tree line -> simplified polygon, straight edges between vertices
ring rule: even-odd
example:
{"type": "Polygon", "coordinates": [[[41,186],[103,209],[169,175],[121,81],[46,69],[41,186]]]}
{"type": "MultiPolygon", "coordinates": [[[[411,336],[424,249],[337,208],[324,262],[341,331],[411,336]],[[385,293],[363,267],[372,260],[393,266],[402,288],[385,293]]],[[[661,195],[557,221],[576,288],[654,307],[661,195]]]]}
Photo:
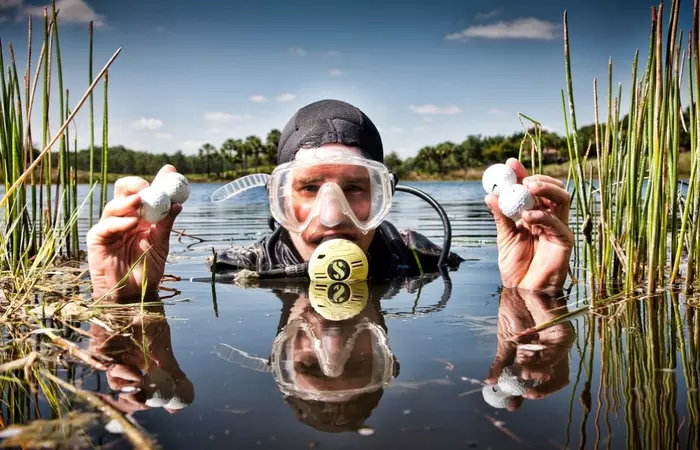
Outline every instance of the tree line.
{"type": "MultiPolygon", "coordinates": [[[[173,164],[182,174],[199,174],[212,178],[224,178],[257,171],[270,172],[276,163],[276,154],[281,132],[273,128],[264,139],[253,134],[243,139],[226,139],[218,147],[210,143],[203,144],[195,155],[186,155],[180,150],[170,154],[163,153],[157,154],[128,149],[122,146],[109,147],[108,156],[108,172],[114,174],[154,175],[164,164],[173,164]]],[[[485,136],[479,135],[469,135],[461,142],[448,141],[421,148],[415,156],[403,159],[394,151],[385,152],[385,164],[400,177],[412,173],[430,175],[444,175],[456,170],[467,168],[480,168],[496,162],[502,162],[511,157],[517,157],[524,142],[522,159],[527,162],[530,157],[530,145],[525,131],[504,135],[485,136]]],[[[568,158],[568,146],[566,138],[553,132],[541,130],[540,135],[544,164],[566,162],[568,158]]],[[[577,131],[579,152],[584,153],[595,143],[595,125],[581,126],[577,131]]],[[[90,170],[89,150],[83,149],[70,155],[69,164],[85,172],[90,170]]],[[[690,148],[690,135],[681,128],[680,144],[681,152],[690,148]]],[[[101,148],[97,146],[94,150],[94,169],[97,174],[101,166],[101,148]]],[[[619,138],[623,143],[626,136],[627,116],[620,119],[619,138]]],[[[599,140],[603,141],[605,134],[605,125],[600,125],[599,140]]],[[[56,167],[58,157],[54,152],[52,166],[56,167]]],[[[527,134],[534,136],[535,129],[530,129],[527,134]]],[[[591,157],[595,158],[595,149],[590,149],[591,157]]]]}

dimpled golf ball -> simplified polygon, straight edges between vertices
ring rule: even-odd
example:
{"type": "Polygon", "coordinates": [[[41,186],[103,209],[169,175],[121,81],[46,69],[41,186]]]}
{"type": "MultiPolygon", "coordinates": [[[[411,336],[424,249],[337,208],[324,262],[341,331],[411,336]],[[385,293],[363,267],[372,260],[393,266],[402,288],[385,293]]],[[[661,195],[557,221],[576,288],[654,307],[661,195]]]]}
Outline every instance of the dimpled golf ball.
{"type": "Polygon", "coordinates": [[[531,388],[535,385],[535,380],[526,380],[521,378],[515,373],[513,368],[509,367],[505,367],[498,379],[498,385],[501,391],[508,395],[515,396],[522,396],[531,388]]]}
{"type": "Polygon", "coordinates": [[[494,194],[499,195],[502,189],[510,185],[513,185],[517,183],[517,177],[513,169],[505,164],[494,164],[485,171],[482,178],[482,184],[485,191],[489,194],[493,193],[494,194]]]}
{"type": "Polygon", "coordinates": [[[509,187],[501,191],[498,202],[499,208],[504,215],[515,221],[519,220],[523,212],[532,209],[535,203],[534,198],[530,192],[522,185],[518,184],[514,184],[509,187]]]}
{"type": "Polygon", "coordinates": [[[139,192],[142,202],[140,213],[141,218],[153,224],[154,224],[166,217],[170,210],[171,206],[171,201],[169,196],[161,190],[151,186],[144,189],[139,192]]]}
{"type": "Polygon", "coordinates": [[[170,172],[159,177],[153,184],[153,186],[163,191],[170,197],[171,203],[177,203],[182,204],[189,198],[190,192],[190,188],[188,180],[182,174],[175,172],[170,172]]]}
{"type": "Polygon", "coordinates": [[[502,390],[498,384],[493,385],[485,385],[482,389],[482,395],[486,403],[495,408],[500,409],[505,409],[508,405],[513,397],[502,390]]]}

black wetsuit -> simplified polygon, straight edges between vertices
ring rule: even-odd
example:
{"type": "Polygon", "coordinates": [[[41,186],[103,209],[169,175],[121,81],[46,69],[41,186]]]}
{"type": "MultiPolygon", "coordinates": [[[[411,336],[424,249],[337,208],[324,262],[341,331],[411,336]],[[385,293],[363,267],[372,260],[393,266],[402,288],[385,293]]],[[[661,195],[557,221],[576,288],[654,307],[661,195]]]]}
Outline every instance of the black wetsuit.
{"type": "MultiPolygon", "coordinates": [[[[370,269],[369,278],[375,280],[387,280],[397,277],[411,277],[439,271],[437,263],[441,253],[441,248],[434,244],[423,235],[412,230],[399,231],[390,223],[385,221],[378,228],[367,252],[370,269]]],[[[279,226],[273,233],[247,246],[234,247],[217,253],[216,272],[245,269],[258,271],[269,270],[302,263],[302,259],[291,240],[288,232],[279,226]]],[[[446,259],[447,269],[455,270],[464,259],[452,251],[446,259]]],[[[211,267],[212,263],[211,257],[206,263],[211,267]]]]}

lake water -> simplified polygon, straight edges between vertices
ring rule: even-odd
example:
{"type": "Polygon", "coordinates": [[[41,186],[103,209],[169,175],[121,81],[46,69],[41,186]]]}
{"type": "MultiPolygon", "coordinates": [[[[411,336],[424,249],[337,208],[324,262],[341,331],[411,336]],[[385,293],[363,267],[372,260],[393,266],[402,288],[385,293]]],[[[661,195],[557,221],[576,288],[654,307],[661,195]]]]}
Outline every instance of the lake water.
{"type": "MultiPolygon", "coordinates": [[[[141,334],[139,326],[129,328],[138,342],[148,342],[150,359],[177,380],[179,404],[149,401],[134,393],[118,392],[123,386],[137,384],[145,359],[139,347],[128,339],[101,341],[106,333],[94,324],[84,325],[96,338],[80,338],[84,349],[106,348],[121,365],[108,374],[79,368],[84,388],[103,393],[126,411],[165,448],[467,448],[643,448],[694,447],[698,442],[696,329],[694,311],[682,301],[676,310],[662,299],[617,305],[595,316],[579,315],[539,334],[536,350],[520,351],[518,358],[531,378],[539,380],[540,399],[513,398],[510,410],[493,408],[483,399],[481,382],[487,378],[492,367],[511,364],[518,350],[506,338],[585,304],[584,286],[573,287],[570,297],[557,300],[538,297],[501,298],[493,220],[483,202],[483,191],[479,182],[407,183],[433,195],[444,206],[453,224],[452,250],[466,259],[457,272],[450,272],[451,289],[449,299],[442,298],[447,284],[442,279],[411,285],[368,303],[362,315],[385,327],[392,355],[381,354],[395,376],[386,388],[363,394],[361,398],[333,404],[287,397],[265,366],[280,328],[303,300],[268,289],[245,289],[232,285],[172,281],[164,284],[177,290],[163,307],[164,319],[155,319],[141,334]],[[676,327],[675,311],[681,320],[676,327]]],[[[197,184],[174,228],[205,241],[174,235],[166,274],[184,278],[208,276],[204,261],[216,249],[248,243],[268,233],[266,199],[257,192],[224,204],[211,204],[207,197],[219,185],[197,184]]],[[[413,228],[440,245],[443,229],[437,213],[424,202],[408,194],[398,192],[389,220],[399,228],[413,228]]],[[[350,364],[335,386],[364,386],[372,376],[350,364]]],[[[118,435],[97,430],[94,442],[129,447],[118,435]]],[[[84,236],[88,224],[81,218],[81,232],[84,236]]]]}

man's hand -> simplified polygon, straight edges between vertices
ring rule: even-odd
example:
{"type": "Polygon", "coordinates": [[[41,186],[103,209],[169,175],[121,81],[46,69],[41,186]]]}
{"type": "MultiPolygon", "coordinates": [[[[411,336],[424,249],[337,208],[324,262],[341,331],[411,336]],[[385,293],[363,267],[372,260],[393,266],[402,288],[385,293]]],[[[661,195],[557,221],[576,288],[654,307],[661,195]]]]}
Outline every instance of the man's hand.
{"type": "Polygon", "coordinates": [[[523,399],[540,399],[564,388],[569,382],[569,362],[567,357],[575,338],[573,327],[570,322],[563,322],[540,331],[536,336],[536,343],[542,346],[542,350],[526,350],[517,346],[533,340],[531,335],[525,342],[516,342],[513,337],[531,328],[553,320],[567,312],[565,305],[565,297],[559,295],[504,289],[501,294],[498,313],[498,341],[496,355],[484,383],[491,385],[496,384],[504,368],[513,366],[518,369],[519,376],[525,380],[535,380],[539,383],[530,389],[522,396],[513,397],[507,409],[513,411],[521,406],[523,399]]]}
{"type": "MultiPolygon", "coordinates": [[[[143,270],[143,260],[132,272],[121,289],[113,294],[117,297],[141,296],[143,279],[147,280],[147,291],[156,291],[164,272],[164,267],[169,251],[169,243],[170,235],[175,219],[182,209],[181,204],[173,204],[167,217],[156,224],[152,224],[140,218],[139,213],[141,199],[138,193],[149,185],[147,181],[138,177],[130,176],[117,180],[114,190],[114,199],[106,205],[100,220],[87,234],[88,264],[93,287],[93,296],[100,296],[112,289],[125,277],[129,270],[146,252],[146,274],[143,270]]],[[[156,179],[169,172],[176,172],[175,166],[166,165],[159,172],[156,179]]]]}
{"type": "Polygon", "coordinates": [[[536,199],[535,209],[522,213],[522,219],[516,222],[503,215],[498,206],[498,196],[490,194],[485,197],[485,202],[493,213],[497,229],[497,241],[500,269],[503,286],[507,288],[516,288],[537,291],[562,288],[567,276],[570,256],[573,246],[573,234],[568,225],[570,197],[562,182],[552,177],[541,175],[528,176],[525,168],[516,158],[511,158],[505,163],[515,171],[518,183],[524,185],[536,199]]]}

